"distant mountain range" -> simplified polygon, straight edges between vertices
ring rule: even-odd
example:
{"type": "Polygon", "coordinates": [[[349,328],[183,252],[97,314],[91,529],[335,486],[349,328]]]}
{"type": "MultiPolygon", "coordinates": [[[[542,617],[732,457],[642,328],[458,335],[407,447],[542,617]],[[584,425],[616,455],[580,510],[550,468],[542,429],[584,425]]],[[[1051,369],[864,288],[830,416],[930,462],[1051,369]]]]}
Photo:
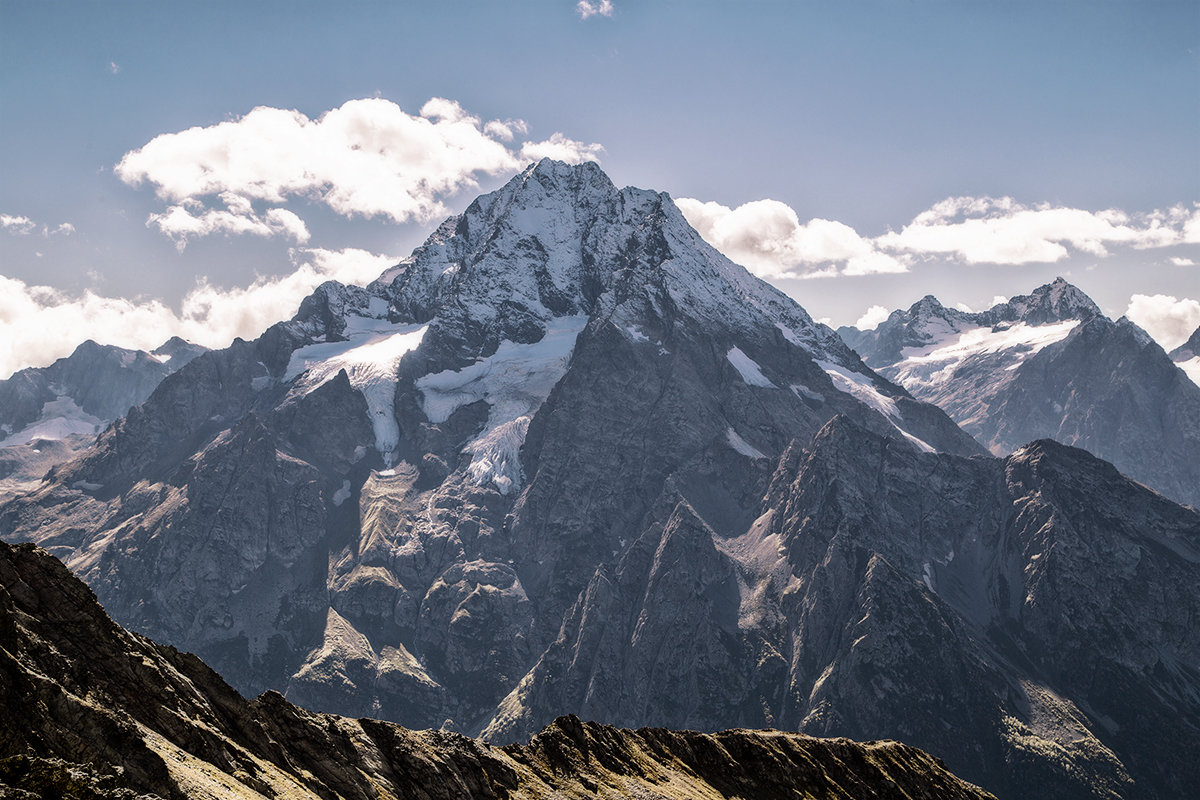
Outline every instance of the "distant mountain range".
{"type": "Polygon", "coordinates": [[[895,311],[874,330],[838,329],[844,340],[861,355],[866,363],[919,398],[938,405],[994,454],[1005,455],[1034,439],[1049,438],[1086,449],[1116,465],[1121,471],[1180,502],[1200,506],[1200,387],[1188,374],[1196,354],[1186,344],[1170,356],[1142,330],[1126,318],[1111,322],[1078,288],[1060,279],[978,314],[945,307],[933,296],[927,296],[905,311],[895,311]]]}
{"type": "Polygon", "coordinates": [[[1158,347],[1127,321],[1108,322],[1080,292],[1061,281],[978,316],[949,311],[927,297],[924,310],[850,343],[702,241],[666,194],[614,186],[597,166],[539,162],[441,225],[421,248],[366,288],[327,283],[260,338],[196,357],[37,489],[0,507],[0,539],[37,541],[88,582],[117,622],[201,656],[242,692],[274,689],[313,709],[460,731],[501,743],[526,738],[564,712],[615,725],[716,730],[738,726],[901,740],[942,757],[953,771],[1004,798],[1176,797],[1200,777],[1200,629],[1200,514],[1141,486],[1092,454],[1036,435],[1017,442],[1021,407],[1060,417],[1055,438],[1079,445],[1157,435],[1145,446],[1183,466],[1155,471],[1150,449],[1120,469],[1176,499],[1186,499],[1195,387],[1158,347]],[[917,358],[960,372],[950,388],[917,358]]]}
{"type": "Polygon", "coordinates": [[[67,460],[91,444],[106,426],[148,398],[161,380],[207,349],[174,337],[152,352],[137,351],[85,341],[68,357],[58,359],[48,367],[23,369],[0,383],[0,502],[35,487],[50,467],[67,460]]]}

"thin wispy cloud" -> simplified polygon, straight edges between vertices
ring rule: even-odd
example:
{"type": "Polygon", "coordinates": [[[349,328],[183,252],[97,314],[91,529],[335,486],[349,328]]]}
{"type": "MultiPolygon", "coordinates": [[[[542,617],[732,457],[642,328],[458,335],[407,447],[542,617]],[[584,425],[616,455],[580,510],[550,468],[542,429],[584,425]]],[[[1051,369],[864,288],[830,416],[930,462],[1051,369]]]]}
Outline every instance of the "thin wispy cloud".
{"type": "Polygon", "coordinates": [[[429,221],[450,214],[444,200],[464,190],[478,188],[478,177],[516,171],[532,158],[548,155],[567,161],[597,160],[601,148],[556,133],[547,140],[516,142],[529,131],[523,120],[482,120],[451,99],[432,98],[413,116],[386,99],[368,98],[348,102],[313,119],[298,111],[261,106],[241,117],[210,126],[163,134],[124,156],[114,169],[119,178],[131,186],[154,185],[157,195],[170,205],[163,211],[152,215],[147,222],[178,241],[214,233],[244,233],[306,241],[307,231],[301,218],[281,206],[294,200],[323,204],[344,217],[382,218],[397,223],[429,221]]]}
{"type": "Polygon", "coordinates": [[[231,193],[222,193],[220,199],[226,204],[226,209],[212,209],[191,198],[178,205],[171,206],[167,211],[150,215],[147,226],[156,228],[174,240],[179,251],[184,251],[189,237],[205,236],[217,233],[232,234],[247,234],[267,237],[279,235],[289,238],[298,243],[307,243],[311,236],[303,219],[286,208],[270,208],[262,214],[255,213],[251,202],[245,198],[231,193]]]}
{"type": "Polygon", "coordinates": [[[13,235],[23,236],[32,234],[40,231],[43,237],[56,236],[69,236],[75,233],[75,228],[73,224],[66,222],[60,223],[52,227],[46,224],[39,223],[24,215],[18,215],[0,214],[0,230],[13,235]]]}
{"type": "Polygon", "coordinates": [[[1173,296],[1160,294],[1152,295],[1133,294],[1125,315],[1148,333],[1165,349],[1169,351],[1184,343],[1200,325],[1200,301],[1189,298],[1177,298],[1173,296]]]}
{"type": "Polygon", "coordinates": [[[0,214],[0,228],[11,234],[18,235],[27,235],[33,232],[38,226],[33,220],[25,216],[0,214]]]}
{"type": "Polygon", "coordinates": [[[576,7],[577,12],[581,19],[585,20],[595,16],[611,17],[615,8],[610,0],[598,0],[594,3],[589,0],[579,0],[576,7]]]}
{"type": "Polygon", "coordinates": [[[259,278],[244,287],[222,288],[200,278],[176,309],[156,299],[142,300],[103,296],[89,290],[74,296],[47,286],[30,285],[17,279],[0,276],[0,378],[27,366],[42,366],[71,353],[85,339],[132,348],[151,349],[175,335],[209,347],[226,347],[235,337],[254,338],[275,322],[292,317],[303,298],[328,279],[361,285],[372,280],[399,259],[358,249],[333,250],[304,248],[291,251],[293,271],[285,276],[259,278]]]}
{"type": "MultiPolygon", "coordinates": [[[[765,278],[805,278],[909,271],[918,261],[935,258],[967,264],[1013,265],[1057,262],[1078,253],[1104,258],[1117,248],[1147,249],[1200,243],[1200,205],[1174,207],[1135,215],[1115,209],[1091,211],[1048,204],[1025,205],[1007,197],[951,197],[934,205],[899,230],[869,238],[841,222],[816,218],[803,223],[788,205],[774,200],[754,201],[734,209],[715,203],[683,198],[676,201],[687,220],[715,247],[765,278]]],[[[1182,267],[1192,263],[1191,258],[1172,257],[1172,262],[1182,267]]]]}

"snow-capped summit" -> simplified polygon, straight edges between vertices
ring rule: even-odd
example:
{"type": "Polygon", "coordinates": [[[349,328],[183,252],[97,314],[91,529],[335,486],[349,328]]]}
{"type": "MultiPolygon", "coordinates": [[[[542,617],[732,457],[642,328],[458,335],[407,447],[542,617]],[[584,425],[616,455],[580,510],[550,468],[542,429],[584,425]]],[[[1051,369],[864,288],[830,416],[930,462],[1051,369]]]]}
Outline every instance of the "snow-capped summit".
{"type": "MultiPolygon", "coordinates": [[[[820,377],[804,378],[790,366],[772,380],[746,377],[746,382],[812,401],[824,394],[810,384],[832,382],[831,392],[887,420],[884,428],[923,448],[935,449],[898,410],[908,400],[871,373],[830,328],[814,321],[795,301],[755,277],[704,242],[666,194],[633,188],[618,189],[595,163],[568,165],[546,159],[528,167],[498,190],[475,199],[463,213],[445,221],[413,255],[365,288],[326,283],[307,299],[288,328],[304,342],[291,355],[281,381],[290,382],[292,395],[305,394],[346,370],[351,385],[365,396],[376,433],[375,447],[389,468],[400,456],[395,400],[397,388],[411,381],[428,422],[441,426],[460,407],[483,400],[489,407],[487,424],[463,450],[474,454],[469,471],[476,481],[511,493],[522,485],[518,454],[534,414],[566,371],[580,333],[611,328],[634,346],[650,348],[659,358],[671,358],[670,339],[716,337],[740,375],[759,374],[756,355],[797,349],[809,365],[819,365],[820,377]]],[[[954,437],[944,429],[932,438],[954,437]]]]}
{"type": "Polygon", "coordinates": [[[864,332],[852,327],[839,328],[838,333],[874,368],[890,367],[917,353],[924,357],[951,343],[965,345],[954,350],[956,356],[965,355],[968,348],[995,352],[1015,346],[1014,355],[1028,353],[1025,332],[1049,326],[1057,327],[1027,334],[1040,342],[1049,343],[1046,338],[1064,335],[1077,324],[1100,315],[1101,311],[1087,295],[1059,276],[1027,295],[1017,296],[981,312],[972,312],[946,307],[934,295],[927,295],[915,303],[906,311],[895,311],[875,329],[864,332]],[[996,334],[1015,326],[1020,326],[1021,334],[993,339],[982,333],[970,333],[983,328],[992,328],[996,334]]]}
{"type": "Polygon", "coordinates": [[[551,318],[605,313],[639,294],[658,306],[668,304],[695,319],[727,329],[751,330],[768,320],[824,359],[855,361],[831,330],[815,322],[795,302],[717,252],[692,229],[667,194],[633,188],[618,189],[594,162],[572,165],[545,159],[525,169],[499,190],[477,198],[463,214],[447,219],[412,257],[388,272],[371,288],[387,297],[395,315],[415,321],[441,320],[514,340],[534,338],[551,318]]]}
{"type": "Polygon", "coordinates": [[[1060,276],[1050,283],[1039,287],[1028,295],[1018,296],[995,306],[986,313],[992,317],[994,323],[1019,321],[1031,326],[1050,324],[1073,320],[1084,321],[1101,315],[1101,310],[1087,295],[1060,276]]]}

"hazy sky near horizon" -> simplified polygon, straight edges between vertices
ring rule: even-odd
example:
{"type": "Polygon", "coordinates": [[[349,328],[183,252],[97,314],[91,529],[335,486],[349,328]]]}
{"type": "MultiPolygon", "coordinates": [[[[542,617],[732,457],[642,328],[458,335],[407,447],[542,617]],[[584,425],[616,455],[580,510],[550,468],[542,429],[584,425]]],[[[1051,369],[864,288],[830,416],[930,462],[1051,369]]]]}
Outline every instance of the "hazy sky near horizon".
{"type": "Polygon", "coordinates": [[[500,2],[43,2],[0,0],[0,372],[47,362],[86,338],[147,347],[175,333],[216,346],[291,315],[300,298],[326,277],[363,283],[410,252],[441,221],[539,156],[598,160],[616,183],[668,191],[708,240],[793,296],[815,317],[850,325],[871,309],[906,307],[926,293],[976,310],[1064,274],[1115,317],[1128,311],[1167,347],[1200,324],[1200,3],[1187,2],[669,2],[624,0],[500,2]]]}

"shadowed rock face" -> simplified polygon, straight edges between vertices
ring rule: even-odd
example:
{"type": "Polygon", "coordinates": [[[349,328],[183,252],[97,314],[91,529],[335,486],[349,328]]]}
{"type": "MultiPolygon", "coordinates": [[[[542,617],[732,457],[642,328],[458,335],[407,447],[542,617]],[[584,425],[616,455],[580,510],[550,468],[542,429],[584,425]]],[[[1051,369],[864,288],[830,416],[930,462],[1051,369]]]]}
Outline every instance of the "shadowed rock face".
{"type": "Polygon", "coordinates": [[[487,733],[499,739],[519,734],[549,708],[573,708],[601,721],[666,717],[706,728],[716,718],[763,719],[772,726],[824,735],[900,738],[941,756],[956,772],[1004,797],[1175,797],[1200,776],[1189,754],[1200,747],[1200,705],[1197,700],[1200,635],[1190,621],[1199,610],[1200,516],[1147,490],[1083,451],[1046,441],[1035,442],[1002,461],[919,453],[837,417],[804,448],[798,444],[784,454],[750,525],[734,536],[708,528],[683,500],[611,567],[600,568],[565,620],[558,638],[506,703],[487,733]],[[669,706],[655,687],[683,683],[683,701],[669,706]]]}
{"type": "Polygon", "coordinates": [[[293,706],[275,692],[247,702],[196,658],[122,630],[108,618],[88,589],[51,556],[33,546],[0,547],[0,785],[4,797],[129,798],[217,798],[279,796],[295,798],[544,798],[569,796],[667,798],[775,797],[782,798],[985,798],[991,796],[951,775],[939,761],[914,748],[890,742],[859,743],[775,732],[729,731],[712,735],[654,729],[627,731],[563,716],[524,744],[497,748],[452,733],[416,732],[388,723],[315,714],[293,706]]]}
{"type": "Polygon", "coordinates": [[[1085,449],[1117,466],[1121,471],[1180,502],[1200,506],[1200,388],[1185,372],[1193,362],[1183,346],[1170,357],[1143,331],[1126,318],[1111,322],[1082,291],[1060,279],[984,312],[970,313],[944,307],[931,295],[904,311],[896,311],[872,332],[842,327],[838,332],[877,371],[900,384],[918,398],[936,404],[996,455],[1005,455],[1035,439],[1048,438],[1085,449]]]}
{"type": "MultiPolygon", "coordinates": [[[[0,507],[0,538],[38,541],[85,579],[119,623],[196,652],[247,695],[274,688],[315,709],[482,734],[494,742],[522,741],[566,711],[614,725],[712,729],[769,727],[912,740],[970,778],[1010,797],[1168,796],[1179,785],[1146,754],[1158,751],[1187,776],[1179,755],[1194,738],[1197,650],[1175,615],[1195,601],[1194,514],[1133,485],[1102,462],[1084,458],[1010,482],[1025,453],[994,460],[942,412],[873,374],[828,328],[704,244],[665,195],[614,187],[596,167],[542,162],[448,221],[408,260],[365,289],[326,284],[262,338],[197,358],[35,494],[0,507]],[[1071,661],[1055,662],[1058,636],[1071,643],[1071,661]],[[1082,591],[1094,583],[1110,594],[1099,604],[1082,591]],[[1139,552],[1133,583],[1118,573],[1139,552]]],[[[1019,306],[1050,315],[1072,305],[1068,292],[1019,306]]]]}

